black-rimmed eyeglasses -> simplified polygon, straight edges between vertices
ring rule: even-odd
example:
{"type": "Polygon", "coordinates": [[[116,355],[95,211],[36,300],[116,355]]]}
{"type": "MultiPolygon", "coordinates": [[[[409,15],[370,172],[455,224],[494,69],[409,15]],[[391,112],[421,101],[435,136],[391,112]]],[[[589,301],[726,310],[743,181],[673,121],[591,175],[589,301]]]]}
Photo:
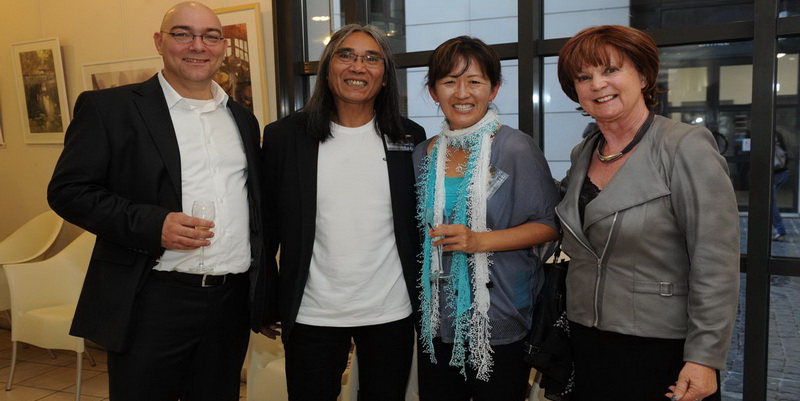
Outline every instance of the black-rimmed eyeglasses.
{"type": "Polygon", "coordinates": [[[177,42],[183,44],[187,44],[193,41],[195,37],[200,37],[202,41],[205,45],[212,46],[218,45],[224,38],[223,36],[211,33],[202,34],[198,35],[192,34],[191,32],[181,31],[169,32],[163,31],[161,32],[169,35],[177,42]]]}

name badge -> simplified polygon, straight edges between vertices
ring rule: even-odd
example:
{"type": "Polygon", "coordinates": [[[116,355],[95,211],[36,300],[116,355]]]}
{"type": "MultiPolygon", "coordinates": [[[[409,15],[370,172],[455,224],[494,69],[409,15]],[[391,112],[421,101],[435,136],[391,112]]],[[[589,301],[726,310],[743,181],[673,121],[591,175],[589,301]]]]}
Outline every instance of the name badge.
{"type": "Polygon", "coordinates": [[[388,138],[384,135],[386,146],[388,151],[392,151],[413,152],[415,147],[413,143],[411,135],[406,135],[404,140],[400,142],[393,142],[388,138]]]}

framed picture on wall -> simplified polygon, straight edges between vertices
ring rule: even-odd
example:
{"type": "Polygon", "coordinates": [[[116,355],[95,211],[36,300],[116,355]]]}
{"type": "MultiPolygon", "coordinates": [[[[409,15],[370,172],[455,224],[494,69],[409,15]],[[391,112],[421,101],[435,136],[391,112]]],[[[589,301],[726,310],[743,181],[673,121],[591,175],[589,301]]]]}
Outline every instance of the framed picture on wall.
{"type": "Polygon", "coordinates": [[[58,37],[12,44],[12,58],[18,92],[18,96],[23,124],[23,132],[26,143],[32,144],[63,143],[65,131],[70,120],[62,59],[58,37]]]}
{"type": "Polygon", "coordinates": [[[214,79],[226,92],[229,96],[252,111],[263,127],[268,120],[268,108],[265,75],[264,48],[262,38],[262,29],[259,3],[213,10],[220,18],[223,28],[223,36],[227,42],[227,50],[219,71],[215,74],[214,79]]]}
{"type": "Polygon", "coordinates": [[[150,78],[163,68],[162,58],[158,55],[153,57],[127,59],[112,61],[83,64],[83,81],[85,90],[94,90],[110,88],[130,84],[142,82],[150,78]]]}

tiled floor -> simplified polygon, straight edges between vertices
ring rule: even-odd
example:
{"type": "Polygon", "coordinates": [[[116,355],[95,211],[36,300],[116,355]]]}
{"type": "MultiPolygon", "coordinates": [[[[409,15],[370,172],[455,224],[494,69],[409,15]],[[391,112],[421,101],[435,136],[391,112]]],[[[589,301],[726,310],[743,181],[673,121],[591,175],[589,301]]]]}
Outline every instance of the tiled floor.
{"type": "MultiPolygon", "coordinates": [[[[55,351],[56,359],[52,359],[46,350],[32,346],[18,346],[18,360],[13,385],[11,391],[0,390],[0,401],[25,401],[42,400],[46,401],[69,400],[74,400],[75,394],[76,357],[75,353],[67,351],[55,351]]],[[[106,360],[106,353],[92,348],[90,351],[97,362],[97,366],[92,366],[86,358],[84,361],[82,383],[81,400],[92,401],[108,400],[108,384],[106,360]]],[[[7,384],[11,355],[10,331],[0,328],[0,381],[4,388],[7,384]]]]}
{"type": "MultiPolygon", "coordinates": [[[[3,391],[7,383],[10,366],[11,353],[10,330],[0,328],[0,384],[3,388],[0,392],[0,401],[73,401],[75,397],[76,356],[74,352],[66,351],[55,351],[56,359],[52,359],[46,350],[32,346],[23,347],[18,345],[18,360],[13,385],[11,391],[3,391]]],[[[81,401],[97,401],[108,400],[108,378],[105,351],[92,348],[89,350],[97,363],[96,367],[90,365],[89,360],[84,357],[81,394],[81,401]]],[[[246,389],[243,382],[241,389],[240,400],[245,400],[246,389]]]]}

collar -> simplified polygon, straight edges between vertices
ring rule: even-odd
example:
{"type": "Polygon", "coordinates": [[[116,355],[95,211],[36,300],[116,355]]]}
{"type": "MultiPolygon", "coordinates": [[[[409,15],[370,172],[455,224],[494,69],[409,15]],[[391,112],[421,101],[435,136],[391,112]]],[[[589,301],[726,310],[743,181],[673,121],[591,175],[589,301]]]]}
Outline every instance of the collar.
{"type": "MultiPolygon", "coordinates": [[[[157,75],[161,87],[165,97],[168,108],[171,109],[180,103],[186,104],[185,98],[178,93],[168,82],[163,75],[163,71],[159,71],[157,75]]],[[[216,82],[212,80],[211,85],[211,89],[213,98],[211,99],[216,106],[220,106],[226,109],[229,96],[224,91],[216,82]]]]}

